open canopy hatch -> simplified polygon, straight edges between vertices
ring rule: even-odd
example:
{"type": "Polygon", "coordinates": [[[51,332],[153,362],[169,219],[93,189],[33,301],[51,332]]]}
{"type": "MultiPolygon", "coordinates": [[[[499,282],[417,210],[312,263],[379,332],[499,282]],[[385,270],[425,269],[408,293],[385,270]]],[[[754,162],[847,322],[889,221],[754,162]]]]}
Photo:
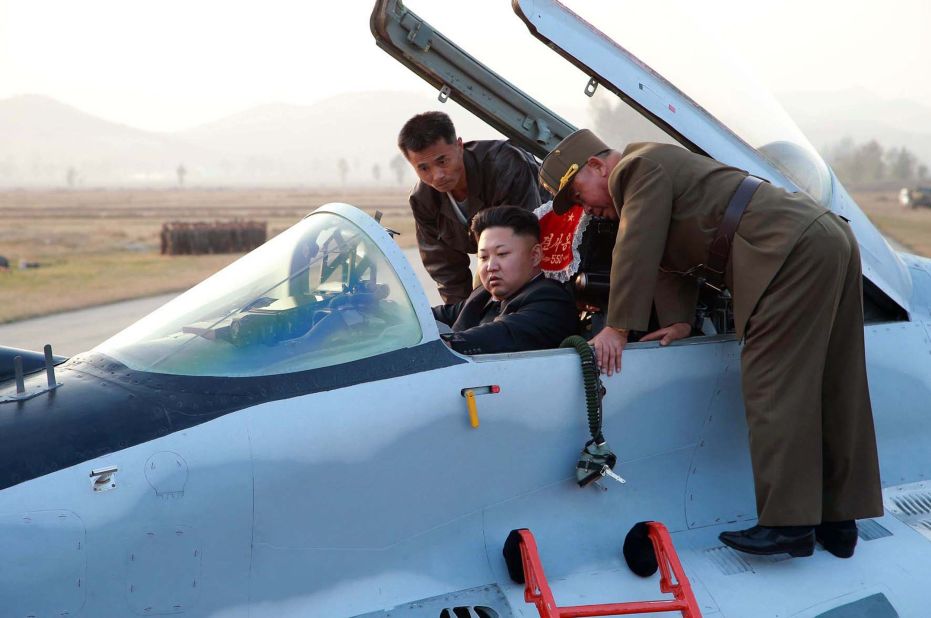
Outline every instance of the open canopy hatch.
{"type": "MultiPolygon", "coordinates": [[[[688,94],[615,41],[556,0],[512,0],[513,8],[532,34],[591,77],[587,94],[601,84],[685,147],[764,178],[791,191],[804,191],[851,222],[861,247],[864,275],[875,287],[907,312],[912,280],[906,267],[848,194],[798,128],[766,92],[751,82],[734,89],[733,72],[728,67],[703,66],[700,78],[691,80],[688,94]]],[[[449,97],[540,158],[576,128],[474,58],[405,7],[400,0],[378,0],[372,15],[371,28],[379,46],[439,90],[441,101],[449,97]]],[[[656,24],[666,21],[657,16],[656,24]]]]}

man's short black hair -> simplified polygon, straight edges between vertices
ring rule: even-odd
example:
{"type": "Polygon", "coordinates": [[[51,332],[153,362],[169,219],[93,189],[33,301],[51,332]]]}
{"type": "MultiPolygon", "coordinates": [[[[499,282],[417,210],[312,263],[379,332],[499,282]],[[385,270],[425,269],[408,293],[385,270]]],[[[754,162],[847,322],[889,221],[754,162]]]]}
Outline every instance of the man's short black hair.
{"type": "Polygon", "coordinates": [[[410,151],[419,152],[432,145],[441,138],[449,145],[456,141],[456,130],[451,120],[447,114],[437,111],[431,111],[416,115],[407,121],[402,128],[398,137],[398,146],[406,156],[410,151]]]}
{"type": "Polygon", "coordinates": [[[514,234],[531,237],[539,243],[541,232],[537,216],[532,212],[516,206],[505,205],[482,210],[472,219],[471,230],[477,242],[484,229],[495,227],[503,227],[510,228],[514,234]]]}

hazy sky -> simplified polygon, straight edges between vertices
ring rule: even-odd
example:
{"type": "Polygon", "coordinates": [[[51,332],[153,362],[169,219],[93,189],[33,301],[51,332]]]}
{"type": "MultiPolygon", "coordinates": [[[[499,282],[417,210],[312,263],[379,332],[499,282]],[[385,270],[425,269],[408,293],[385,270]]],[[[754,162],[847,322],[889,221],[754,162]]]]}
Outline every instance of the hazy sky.
{"type": "MultiPolygon", "coordinates": [[[[107,119],[151,130],[179,130],[267,102],[308,104],[338,93],[385,89],[430,91],[426,85],[376,47],[368,27],[372,1],[269,0],[265,1],[179,0],[0,0],[0,98],[27,93],[45,94],[107,119]]],[[[585,16],[598,16],[603,26],[637,54],[639,44],[670,61],[693,53],[701,41],[714,40],[730,56],[752,67],[758,79],[775,92],[865,88],[885,98],[907,98],[931,106],[931,3],[926,0],[772,0],[768,2],[721,0],[666,2],[580,0],[567,3],[585,16]]],[[[509,0],[409,0],[406,5],[504,76],[552,106],[581,104],[585,77],[536,41],[512,12],[509,0]]]]}

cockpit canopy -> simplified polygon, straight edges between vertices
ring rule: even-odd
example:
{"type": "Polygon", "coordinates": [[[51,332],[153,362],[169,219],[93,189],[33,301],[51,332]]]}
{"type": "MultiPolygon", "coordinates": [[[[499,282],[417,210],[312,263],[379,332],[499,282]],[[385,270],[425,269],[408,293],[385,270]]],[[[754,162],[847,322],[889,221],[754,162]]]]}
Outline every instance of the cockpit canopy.
{"type": "MultiPolygon", "coordinates": [[[[656,87],[639,80],[628,89],[632,95],[642,94],[641,102],[661,103],[651,109],[664,113],[664,118],[700,147],[709,148],[701,139],[702,131],[692,129],[678,118],[691,107],[754,149],[797,187],[826,207],[831,206],[833,188],[829,168],[802,132],[742,58],[740,50],[725,46],[716,35],[719,25],[701,8],[686,0],[663,3],[594,3],[581,0],[563,0],[565,7],[605,34],[605,66],[621,69],[615,59],[620,56],[637,58],[650,67],[657,82],[656,87]]],[[[573,49],[580,63],[593,64],[599,61],[595,43],[573,49]]],[[[619,87],[623,86],[622,70],[606,72],[603,78],[619,87]]],[[[547,3],[534,0],[521,0],[518,6],[542,10],[547,3]]],[[[558,28],[585,27],[563,19],[558,28]]],[[[557,44],[563,44],[566,39],[554,30],[552,34],[557,44]]],[[[525,18],[532,23],[536,21],[532,14],[525,18]]]]}
{"type": "Polygon", "coordinates": [[[239,377],[289,373],[344,363],[421,343],[422,331],[416,311],[393,266],[371,237],[348,218],[323,210],[315,213],[94,349],[138,371],[183,375],[239,377]]]}

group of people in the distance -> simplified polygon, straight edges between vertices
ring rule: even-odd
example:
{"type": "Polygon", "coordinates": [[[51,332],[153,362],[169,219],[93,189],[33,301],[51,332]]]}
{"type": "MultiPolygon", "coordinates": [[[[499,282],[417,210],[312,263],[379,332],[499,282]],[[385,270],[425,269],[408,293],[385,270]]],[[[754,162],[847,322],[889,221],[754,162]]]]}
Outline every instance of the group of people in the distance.
{"type": "Polygon", "coordinates": [[[433,308],[435,318],[453,329],[442,337],[454,351],[470,354],[553,348],[579,328],[573,294],[561,283],[541,274],[540,226],[533,211],[541,205],[541,186],[552,195],[552,211],[559,215],[578,205],[589,215],[619,221],[613,247],[606,326],[591,338],[598,365],[608,375],[621,371],[623,353],[630,331],[646,331],[654,308],[660,327],[642,338],[666,345],[691,334],[701,279],[715,279],[732,294],[736,334],[742,341],[741,370],[759,520],[752,528],[720,534],[723,544],[753,554],[811,555],[816,541],[837,557],[852,557],[857,539],[856,519],[880,516],[883,511],[876,446],[865,364],[861,267],[857,242],[847,222],[802,193],[791,193],[710,158],[673,145],[635,142],[618,151],[584,128],[563,139],[539,165],[531,155],[505,141],[462,141],[448,116],[438,111],[413,116],[402,128],[397,144],[420,178],[410,197],[421,257],[446,304],[433,308]],[[470,272],[469,253],[477,253],[477,282],[470,272]]]}

